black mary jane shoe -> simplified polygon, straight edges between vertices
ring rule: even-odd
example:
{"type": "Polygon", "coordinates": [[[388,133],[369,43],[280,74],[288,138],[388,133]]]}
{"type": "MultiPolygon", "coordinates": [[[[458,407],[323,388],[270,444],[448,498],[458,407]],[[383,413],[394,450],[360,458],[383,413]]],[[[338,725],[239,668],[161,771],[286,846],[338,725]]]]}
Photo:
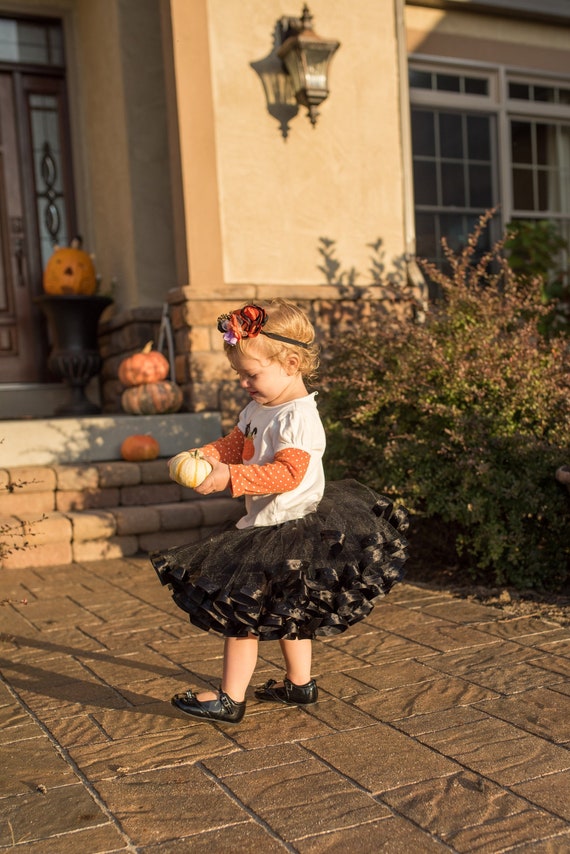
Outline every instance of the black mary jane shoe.
{"type": "Polygon", "coordinates": [[[246,702],[236,702],[220,689],[217,699],[208,701],[200,701],[190,688],[188,691],[174,695],[171,701],[172,705],[188,715],[202,720],[226,723],[239,723],[245,715],[246,702]]]}
{"type": "Polygon", "coordinates": [[[314,678],[304,685],[299,686],[292,683],[289,679],[285,678],[282,686],[277,686],[276,680],[271,679],[262,686],[254,691],[256,698],[262,701],[279,702],[288,705],[308,705],[317,702],[318,696],[318,690],[316,681],[314,678]]]}

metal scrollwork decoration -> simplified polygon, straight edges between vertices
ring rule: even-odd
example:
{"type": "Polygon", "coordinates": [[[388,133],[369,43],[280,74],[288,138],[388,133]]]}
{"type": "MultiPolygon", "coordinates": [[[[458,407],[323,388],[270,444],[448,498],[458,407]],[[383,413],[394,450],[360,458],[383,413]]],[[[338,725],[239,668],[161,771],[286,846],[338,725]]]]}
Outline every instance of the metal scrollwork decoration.
{"type": "Polygon", "coordinates": [[[42,150],[42,157],[40,163],[40,172],[44,186],[38,193],[39,199],[45,199],[45,206],[43,214],[44,223],[54,245],[59,242],[59,234],[61,227],[61,217],[57,202],[64,196],[56,189],[57,177],[57,166],[49,142],[45,141],[43,145],[42,150]]]}

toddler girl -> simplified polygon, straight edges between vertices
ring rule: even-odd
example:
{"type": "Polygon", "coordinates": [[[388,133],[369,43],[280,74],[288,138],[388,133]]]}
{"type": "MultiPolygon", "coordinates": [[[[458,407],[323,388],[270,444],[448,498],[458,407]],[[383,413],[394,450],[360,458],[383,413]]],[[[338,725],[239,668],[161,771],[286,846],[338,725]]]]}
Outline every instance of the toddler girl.
{"type": "Polygon", "coordinates": [[[205,631],[212,630],[225,637],[223,672],[220,690],[195,693],[190,689],[173,697],[171,703],[190,716],[209,721],[236,723],[242,719],[246,708],[245,694],[256,666],[259,640],[279,640],[286,670],[283,681],[270,680],[254,691],[258,700],[301,706],[317,702],[317,682],[311,678],[311,638],[339,633],[365,617],[401,576],[406,553],[407,516],[403,508],[395,509],[389,499],[352,480],[325,483],[322,461],[326,440],[313,393],[309,394],[304,381],[313,377],[319,362],[314,330],[306,314],[289,301],[274,300],[266,308],[250,304],[219,318],[218,325],[229,360],[251,400],[241,413],[237,424],[227,436],[200,449],[213,469],[196,491],[205,495],[230,488],[233,497],[245,496],[245,514],[234,527],[214,534],[199,542],[150,555],[161,582],[170,586],[175,603],[189,614],[191,623],[205,631]]]}

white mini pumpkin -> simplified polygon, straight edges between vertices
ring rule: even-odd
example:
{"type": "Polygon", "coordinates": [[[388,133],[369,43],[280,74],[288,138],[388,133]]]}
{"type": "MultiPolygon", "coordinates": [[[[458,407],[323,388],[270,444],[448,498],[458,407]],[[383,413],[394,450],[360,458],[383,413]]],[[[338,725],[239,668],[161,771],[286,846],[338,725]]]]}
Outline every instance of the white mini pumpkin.
{"type": "Polygon", "coordinates": [[[194,488],[200,485],[212,470],[212,466],[203,457],[201,453],[197,448],[192,450],[181,452],[172,458],[169,462],[169,474],[172,479],[183,486],[194,488]]]}

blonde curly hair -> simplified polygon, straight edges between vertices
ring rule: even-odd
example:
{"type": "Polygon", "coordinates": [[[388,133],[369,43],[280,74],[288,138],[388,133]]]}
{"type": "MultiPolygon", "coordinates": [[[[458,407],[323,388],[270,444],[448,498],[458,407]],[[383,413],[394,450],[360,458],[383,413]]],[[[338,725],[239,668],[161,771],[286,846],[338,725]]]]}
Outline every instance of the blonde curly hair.
{"type": "Polygon", "coordinates": [[[258,305],[267,313],[267,320],[263,327],[263,332],[260,336],[240,338],[234,345],[224,341],[224,349],[232,366],[237,354],[246,354],[252,341],[263,342],[263,350],[268,359],[283,363],[293,351],[299,358],[299,370],[305,379],[310,380],[315,378],[319,364],[319,348],[315,341],[315,330],[305,311],[292,302],[279,298],[258,305]],[[287,342],[277,340],[263,333],[277,334],[293,341],[287,342]]]}

